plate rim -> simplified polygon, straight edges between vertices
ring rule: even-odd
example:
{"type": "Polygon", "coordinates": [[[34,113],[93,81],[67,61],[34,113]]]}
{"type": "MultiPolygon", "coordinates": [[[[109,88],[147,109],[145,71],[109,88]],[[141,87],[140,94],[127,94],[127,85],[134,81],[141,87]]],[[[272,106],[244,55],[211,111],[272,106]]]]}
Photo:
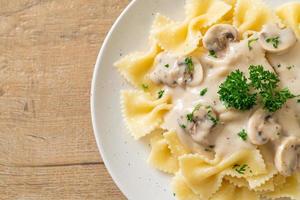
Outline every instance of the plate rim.
{"type": "Polygon", "coordinates": [[[93,132],[93,134],[95,138],[97,147],[104,164],[107,170],[113,181],[117,186],[125,197],[128,198],[128,195],[122,185],[117,178],[109,164],[108,159],[103,152],[104,152],[104,149],[97,133],[102,132],[97,128],[96,123],[95,101],[96,83],[96,78],[100,72],[101,66],[101,60],[102,62],[104,52],[107,47],[109,41],[115,29],[118,25],[120,21],[124,16],[138,0],[131,0],[127,6],[126,6],[110,28],[102,44],[96,59],[96,63],[95,63],[93,72],[91,84],[90,99],[90,105],[91,117],[93,132]]]}

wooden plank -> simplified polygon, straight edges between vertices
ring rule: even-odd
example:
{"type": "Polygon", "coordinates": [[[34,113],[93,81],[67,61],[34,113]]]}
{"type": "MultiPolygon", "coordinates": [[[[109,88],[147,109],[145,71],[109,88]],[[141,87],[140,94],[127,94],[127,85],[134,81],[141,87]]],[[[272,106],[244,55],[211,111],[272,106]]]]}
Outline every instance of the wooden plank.
{"type": "Polygon", "coordinates": [[[3,28],[0,35],[0,95],[0,140],[4,143],[1,151],[7,155],[3,162],[18,165],[39,165],[73,163],[100,162],[91,127],[89,98],[91,79],[93,68],[99,48],[104,37],[112,23],[123,8],[128,2],[124,0],[100,1],[95,0],[33,1],[26,0],[27,3],[11,3],[16,1],[5,1],[1,0],[0,7],[3,16],[1,22],[3,28]]]}
{"type": "Polygon", "coordinates": [[[107,173],[98,153],[91,126],[89,98],[92,73],[98,52],[105,35],[116,18],[127,4],[129,0],[4,0],[0,0],[0,141],[0,199],[39,199],[125,199],[107,173]]]}
{"type": "Polygon", "coordinates": [[[6,169],[0,168],[0,189],[1,194],[0,199],[5,199],[39,200],[47,200],[51,199],[72,200],[94,199],[101,200],[118,200],[127,199],[121,195],[117,188],[113,183],[102,164],[90,164],[88,165],[80,165],[48,167],[35,167],[34,170],[31,168],[12,168],[6,169]],[[1,183],[5,183],[3,186],[1,183]]]}

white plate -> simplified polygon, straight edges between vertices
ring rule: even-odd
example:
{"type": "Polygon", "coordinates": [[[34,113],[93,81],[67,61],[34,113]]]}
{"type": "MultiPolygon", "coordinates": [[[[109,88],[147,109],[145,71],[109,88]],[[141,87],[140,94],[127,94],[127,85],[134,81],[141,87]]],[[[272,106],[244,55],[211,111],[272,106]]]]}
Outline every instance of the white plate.
{"type": "MultiPolygon", "coordinates": [[[[142,50],[149,48],[147,40],[151,23],[154,17],[154,14],[158,12],[176,19],[182,19],[184,11],[183,6],[185,0],[135,0],[124,10],[111,29],[104,42],[101,50],[98,56],[93,77],[91,93],[91,107],[93,127],[98,147],[107,168],[113,179],[118,186],[128,199],[133,200],[173,200],[175,199],[170,188],[170,177],[159,172],[147,164],[146,160],[149,154],[149,146],[142,141],[135,141],[128,132],[125,126],[121,115],[120,104],[120,90],[129,87],[125,81],[113,66],[113,63],[123,55],[133,51],[142,50]]],[[[273,6],[286,2],[285,0],[268,0],[267,3],[273,6]]]]}

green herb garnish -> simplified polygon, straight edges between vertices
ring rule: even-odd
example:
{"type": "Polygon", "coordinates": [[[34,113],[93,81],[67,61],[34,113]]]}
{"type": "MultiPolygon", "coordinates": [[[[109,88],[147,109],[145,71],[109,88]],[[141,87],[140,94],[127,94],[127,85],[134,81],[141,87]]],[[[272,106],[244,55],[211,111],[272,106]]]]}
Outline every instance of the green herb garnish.
{"type": "Polygon", "coordinates": [[[252,43],[258,41],[258,38],[253,38],[255,39],[249,39],[248,42],[248,46],[249,50],[252,50],[254,48],[250,45],[252,45],[252,43]]]}
{"type": "Polygon", "coordinates": [[[142,84],[142,89],[144,90],[146,90],[150,87],[146,84],[142,84]]]}
{"type": "Polygon", "coordinates": [[[216,52],[213,50],[209,50],[209,56],[216,58],[217,58],[216,52]]]}
{"type": "Polygon", "coordinates": [[[187,67],[188,68],[186,68],[189,73],[192,73],[194,70],[194,65],[191,57],[187,57],[187,59],[186,57],[184,62],[187,67]]]}
{"type": "Polygon", "coordinates": [[[220,99],[225,105],[227,107],[231,107],[240,110],[247,110],[252,108],[256,103],[256,94],[251,94],[250,91],[250,86],[247,82],[247,80],[242,71],[237,70],[235,71],[230,73],[230,74],[223,83],[219,86],[219,90],[218,92],[220,99]]]}
{"type": "Polygon", "coordinates": [[[186,125],[182,124],[179,126],[183,129],[187,128],[186,127],[186,125]]]}
{"type": "Polygon", "coordinates": [[[167,67],[165,68],[169,68],[169,64],[167,64],[163,66],[167,67]]]}
{"type": "Polygon", "coordinates": [[[214,125],[214,126],[218,124],[219,120],[219,119],[213,116],[212,116],[211,112],[212,114],[212,110],[211,106],[207,106],[206,109],[207,107],[207,115],[208,119],[212,121],[214,125]]]}
{"type": "Polygon", "coordinates": [[[233,166],[233,169],[236,169],[234,170],[240,174],[245,174],[245,172],[248,166],[249,165],[245,164],[242,165],[237,164],[233,166]]]}
{"type": "Polygon", "coordinates": [[[208,89],[206,88],[200,91],[200,96],[203,96],[207,93],[208,89]]]}
{"type": "Polygon", "coordinates": [[[274,48],[278,48],[279,42],[280,44],[279,36],[275,37],[271,37],[266,39],[267,44],[268,43],[271,43],[272,44],[274,48]]]}
{"type": "Polygon", "coordinates": [[[252,86],[259,91],[264,108],[271,112],[274,112],[282,107],[283,104],[289,99],[296,97],[296,96],[291,93],[287,88],[280,90],[278,90],[278,84],[280,81],[277,75],[274,73],[263,69],[263,66],[259,65],[257,66],[251,65],[249,69],[250,70],[250,74],[251,86],[252,86]]]}
{"type": "Polygon", "coordinates": [[[245,141],[247,140],[247,136],[248,136],[245,130],[244,129],[242,130],[238,133],[238,135],[243,141],[245,141]]]}
{"type": "Polygon", "coordinates": [[[164,94],[165,90],[162,90],[158,91],[158,99],[162,98],[164,94]]]}
{"type": "Polygon", "coordinates": [[[190,113],[186,115],[187,120],[191,122],[193,121],[193,113],[190,113]]]}
{"type": "Polygon", "coordinates": [[[298,98],[297,103],[300,103],[300,99],[299,100],[298,98]]]}

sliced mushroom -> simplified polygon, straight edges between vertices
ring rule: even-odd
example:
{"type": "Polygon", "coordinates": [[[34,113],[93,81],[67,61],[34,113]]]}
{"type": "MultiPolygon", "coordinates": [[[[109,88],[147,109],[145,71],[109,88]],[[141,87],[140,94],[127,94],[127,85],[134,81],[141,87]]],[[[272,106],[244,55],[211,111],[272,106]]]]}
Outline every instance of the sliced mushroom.
{"type": "Polygon", "coordinates": [[[212,26],[206,33],[203,38],[203,45],[206,49],[211,50],[217,52],[222,50],[226,48],[227,47],[229,42],[237,41],[238,39],[238,30],[234,27],[232,25],[224,24],[219,24],[212,26]]]}
{"type": "Polygon", "coordinates": [[[278,25],[273,23],[274,24],[269,24],[265,25],[259,35],[259,41],[263,49],[264,49],[269,52],[274,53],[283,53],[285,52],[296,44],[297,40],[296,36],[294,32],[291,28],[287,28],[281,29],[278,25]]]}
{"type": "Polygon", "coordinates": [[[300,139],[293,136],[288,136],[290,137],[285,138],[277,149],[275,157],[275,165],[278,170],[281,174],[285,176],[289,176],[297,170],[299,162],[300,150],[300,139]]]}
{"type": "Polygon", "coordinates": [[[257,109],[252,115],[249,120],[247,129],[248,135],[250,142],[256,145],[262,145],[266,143],[270,140],[274,140],[278,138],[280,134],[281,128],[281,127],[276,121],[270,113],[268,113],[262,109],[257,109]]]}
{"type": "Polygon", "coordinates": [[[165,84],[171,87],[176,87],[177,85],[184,86],[195,86],[200,84],[203,78],[203,71],[202,66],[198,59],[194,57],[178,57],[174,55],[169,53],[163,52],[158,55],[155,60],[154,64],[155,68],[150,75],[150,79],[154,82],[158,84],[165,84]]]}
{"type": "Polygon", "coordinates": [[[187,113],[181,116],[180,117],[178,121],[179,125],[182,129],[184,129],[185,133],[189,134],[195,142],[196,142],[203,145],[208,145],[208,142],[207,137],[211,131],[211,130],[216,124],[218,120],[218,117],[215,111],[209,106],[208,107],[202,106],[197,105],[192,112],[187,113]]]}

